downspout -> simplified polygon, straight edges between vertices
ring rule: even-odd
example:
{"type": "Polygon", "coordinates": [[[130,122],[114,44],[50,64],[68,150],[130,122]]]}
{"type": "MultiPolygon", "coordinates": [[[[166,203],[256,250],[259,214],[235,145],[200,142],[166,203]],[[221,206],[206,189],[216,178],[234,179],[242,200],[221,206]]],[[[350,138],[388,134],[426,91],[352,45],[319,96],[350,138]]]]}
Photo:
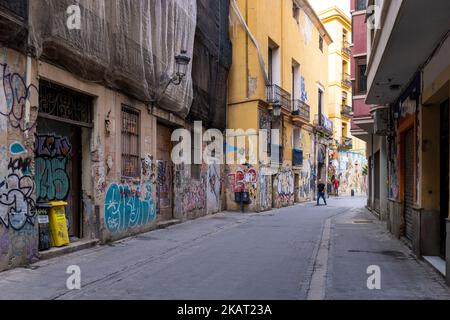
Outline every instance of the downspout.
{"type": "MultiPolygon", "coordinates": [[[[31,23],[30,19],[31,15],[31,7],[30,2],[28,2],[27,15],[27,26],[28,30],[27,41],[27,48],[26,52],[27,56],[26,61],[26,78],[25,80],[27,91],[31,86],[32,59],[30,49],[29,49],[31,44],[30,37],[31,23]]],[[[28,125],[30,122],[31,103],[30,102],[30,92],[29,90],[25,103],[25,128],[28,128],[28,125]]],[[[26,139],[28,139],[30,130],[25,130],[24,133],[26,139]]]]}
{"type": "Polygon", "coordinates": [[[251,32],[246,22],[241,13],[238,5],[236,1],[237,0],[231,0],[231,7],[237,16],[240,22],[244,27],[246,31],[247,34],[257,49],[258,53],[259,63],[262,70],[263,75],[266,85],[269,85],[269,82],[267,73],[265,68],[265,64],[261,48],[259,44],[256,39],[251,32]]]}

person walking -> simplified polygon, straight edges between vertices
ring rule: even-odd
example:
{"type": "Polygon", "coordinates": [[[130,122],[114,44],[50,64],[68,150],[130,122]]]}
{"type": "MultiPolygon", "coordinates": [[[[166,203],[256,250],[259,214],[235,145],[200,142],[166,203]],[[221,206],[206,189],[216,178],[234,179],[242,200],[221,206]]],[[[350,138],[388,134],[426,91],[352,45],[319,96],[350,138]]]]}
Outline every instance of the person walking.
{"type": "Polygon", "coordinates": [[[327,204],[325,196],[325,185],[320,179],[319,182],[317,186],[318,190],[317,202],[317,206],[321,205],[320,204],[319,205],[321,197],[324,201],[325,205],[327,205],[327,204]]]}
{"type": "Polygon", "coordinates": [[[339,189],[340,183],[338,179],[336,178],[334,181],[334,188],[335,194],[338,198],[339,194],[339,189]]]}

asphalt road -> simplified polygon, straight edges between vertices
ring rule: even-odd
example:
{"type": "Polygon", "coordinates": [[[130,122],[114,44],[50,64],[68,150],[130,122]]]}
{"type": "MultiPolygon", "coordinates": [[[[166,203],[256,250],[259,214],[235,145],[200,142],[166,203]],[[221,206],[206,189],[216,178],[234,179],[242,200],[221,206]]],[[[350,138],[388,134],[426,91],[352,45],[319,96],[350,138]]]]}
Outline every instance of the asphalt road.
{"type": "Polygon", "coordinates": [[[450,291],[441,276],[425,263],[414,258],[407,247],[386,232],[385,226],[364,209],[365,198],[340,198],[329,200],[329,205],[317,207],[310,203],[259,214],[222,213],[152,232],[105,246],[100,246],[50,260],[40,262],[28,268],[22,268],[0,273],[0,299],[211,299],[215,300],[254,299],[260,300],[271,299],[450,299],[450,291]],[[80,266],[82,290],[71,290],[66,289],[67,268],[72,265],[80,266]],[[369,290],[367,286],[367,267],[377,265],[381,271],[380,290],[369,290]]]}

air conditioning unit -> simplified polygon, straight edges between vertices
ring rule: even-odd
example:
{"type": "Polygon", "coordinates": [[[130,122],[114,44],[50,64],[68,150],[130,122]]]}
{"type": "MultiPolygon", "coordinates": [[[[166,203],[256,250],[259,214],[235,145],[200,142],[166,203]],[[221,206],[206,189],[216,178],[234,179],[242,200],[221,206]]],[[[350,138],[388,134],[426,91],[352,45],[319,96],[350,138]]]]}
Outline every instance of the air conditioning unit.
{"type": "Polygon", "coordinates": [[[387,136],[389,132],[388,125],[389,113],[389,109],[387,108],[382,108],[380,109],[376,109],[373,114],[374,118],[374,131],[375,135],[386,136],[387,136]]]}

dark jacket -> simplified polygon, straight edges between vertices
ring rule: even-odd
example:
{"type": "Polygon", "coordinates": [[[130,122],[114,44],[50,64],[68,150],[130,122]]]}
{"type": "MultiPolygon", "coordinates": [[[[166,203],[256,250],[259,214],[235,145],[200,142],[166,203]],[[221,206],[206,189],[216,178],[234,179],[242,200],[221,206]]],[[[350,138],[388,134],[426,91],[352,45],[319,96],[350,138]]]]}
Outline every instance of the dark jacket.
{"type": "Polygon", "coordinates": [[[318,192],[323,193],[325,190],[325,184],[321,183],[319,183],[318,186],[318,192]]]}

